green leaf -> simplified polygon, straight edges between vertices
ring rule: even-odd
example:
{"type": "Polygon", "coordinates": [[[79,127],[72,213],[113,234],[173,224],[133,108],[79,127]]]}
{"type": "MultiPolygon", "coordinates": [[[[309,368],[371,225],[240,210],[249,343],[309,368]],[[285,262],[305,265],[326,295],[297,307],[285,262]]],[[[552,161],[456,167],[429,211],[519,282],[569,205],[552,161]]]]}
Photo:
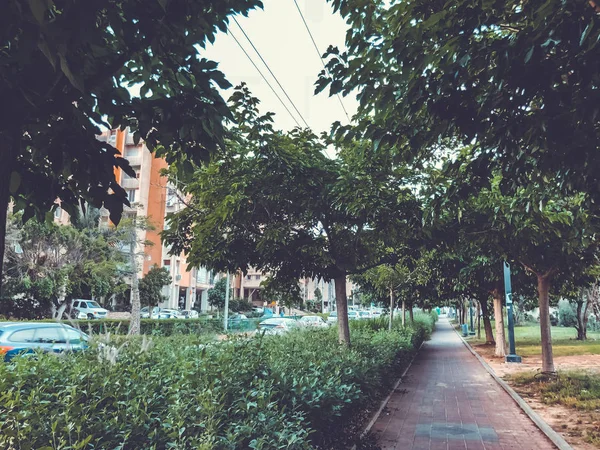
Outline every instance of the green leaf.
{"type": "Polygon", "coordinates": [[[11,173],[10,182],[9,187],[10,193],[14,195],[17,191],[21,183],[21,175],[17,172],[16,171],[11,173]]]}
{"type": "Polygon", "coordinates": [[[529,62],[533,54],[535,48],[536,47],[532,46],[527,53],[525,57],[524,62],[527,63],[529,62]]]}
{"type": "Polygon", "coordinates": [[[27,0],[32,13],[37,22],[41,25],[44,25],[46,11],[48,10],[48,5],[46,0],[27,0]]]}
{"type": "Polygon", "coordinates": [[[584,42],[589,35],[593,28],[594,23],[594,19],[592,18],[590,22],[586,27],[583,32],[581,36],[580,42],[580,46],[582,46],[584,42]]]}
{"type": "Polygon", "coordinates": [[[64,55],[59,53],[59,57],[61,70],[74,87],[80,91],[84,92],[83,80],[77,75],[72,72],[64,55]]]}

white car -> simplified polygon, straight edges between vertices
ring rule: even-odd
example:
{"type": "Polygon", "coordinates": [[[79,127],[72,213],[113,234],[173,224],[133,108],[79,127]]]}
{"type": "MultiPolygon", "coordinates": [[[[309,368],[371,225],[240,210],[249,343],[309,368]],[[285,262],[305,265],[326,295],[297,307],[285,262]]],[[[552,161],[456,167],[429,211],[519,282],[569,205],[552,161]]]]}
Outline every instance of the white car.
{"type": "Polygon", "coordinates": [[[366,311],[358,311],[358,318],[361,319],[369,319],[373,317],[371,313],[372,312],[366,311]]]}
{"type": "Polygon", "coordinates": [[[184,318],[181,314],[179,310],[171,309],[162,309],[157,313],[156,318],[153,310],[153,317],[151,318],[166,319],[171,319],[184,318]]]}
{"type": "Polygon", "coordinates": [[[373,310],[371,311],[371,315],[374,319],[375,318],[381,317],[382,313],[382,311],[380,310],[373,310]]]}
{"type": "Polygon", "coordinates": [[[194,319],[199,317],[199,315],[198,311],[192,310],[185,310],[180,312],[180,316],[183,318],[190,319],[194,319]]]}
{"type": "Polygon", "coordinates": [[[333,325],[337,323],[337,311],[333,311],[329,313],[327,320],[327,324],[329,325],[333,325]]]}
{"type": "MultiPolygon", "coordinates": [[[[144,307],[140,309],[141,314],[141,318],[150,318],[150,314],[149,307],[144,307]]],[[[151,315],[152,313],[152,318],[154,319],[158,318],[159,313],[162,309],[158,307],[153,307],[152,310],[151,315]]]]}
{"type": "Polygon", "coordinates": [[[258,330],[267,334],[271,334],[275,335],[287,333],[298,326],[297,321],[293,319],[287,318],[271,318],[263,321],[258,324],[258,330]]]}
{"type": "Polygon", "coordinates": [[[71,304],[72,310],[78,319],[99,319],[106,318],[109,311],[107,309],[103,308],[96,302],[91,300],[81,299],[74,299],[71,304]]]}
{"type": "Polygon", "coordinates": [[[355,311],[348,311],[348,319],[351,320],[356,320],[360,319],[359,312],[355,311]]]}
{"type": "Polygon", "coordinates": [[[308,327],[318,328],[323,327],[327,327],[328,325],[322,317],[318,316],[303,316],[298,320],[298,324],[299,326],[308,327]]]}

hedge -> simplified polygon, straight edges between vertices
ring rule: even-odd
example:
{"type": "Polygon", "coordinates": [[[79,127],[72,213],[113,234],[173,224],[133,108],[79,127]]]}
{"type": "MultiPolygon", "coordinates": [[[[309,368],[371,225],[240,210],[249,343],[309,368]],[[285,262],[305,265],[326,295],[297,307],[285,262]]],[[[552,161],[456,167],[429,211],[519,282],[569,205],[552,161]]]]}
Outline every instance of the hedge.
{"type": "Polygon", "coordinates": [[[272,449],[349,448],[347,427],[357,419],[357,413],[383,395],[433,327],[434,318],[418,317],[413,326],[402,328],[396,325],[393,331],[353,324],[351,349],[338,345],[336,328],[297,331],[281,336],[256,336],[252,338],[233,338],[225,342],[200,344],[198,335],[157,338],[138,337],[130,339],[119,338],[120,346],[102,345],[82,353],[59,355],[41,354],[36,358],[15,358],[12,363],[0,364],[0,448],[29,449],[90,449],[94,448],[163,449],[272,449]]]}

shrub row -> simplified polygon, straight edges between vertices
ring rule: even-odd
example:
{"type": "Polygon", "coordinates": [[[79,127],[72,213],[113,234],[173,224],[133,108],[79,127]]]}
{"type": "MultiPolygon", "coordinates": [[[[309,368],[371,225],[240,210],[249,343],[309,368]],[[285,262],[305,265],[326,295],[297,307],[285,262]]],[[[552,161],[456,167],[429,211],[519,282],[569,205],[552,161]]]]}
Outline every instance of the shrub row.
{"type": "Polygon", "coordinates": [[[253,338],[236,338],[220,343],[200,343],[201,337],[192,335],[166,338],[140,338],[118,339],[119,345],[100,345],[84,353],[57,356],[48,354],[34,358],[17,358],[10,364],[0,364],[0,448],[28,449],[85,449],[90,448],[169,449],[271,449],[348,448],[348,443],[343,438],[345,428],[360,410],[381,396],[433,328],[434,317],[417,316],[413,325],[403,328],[396,323],[390,333],[384,321],[368,326],[359,321],[352,324],[353,346],[349,349],[337,343],[335,328],[299,331],[282,336],[257,336],[253,338]]]}

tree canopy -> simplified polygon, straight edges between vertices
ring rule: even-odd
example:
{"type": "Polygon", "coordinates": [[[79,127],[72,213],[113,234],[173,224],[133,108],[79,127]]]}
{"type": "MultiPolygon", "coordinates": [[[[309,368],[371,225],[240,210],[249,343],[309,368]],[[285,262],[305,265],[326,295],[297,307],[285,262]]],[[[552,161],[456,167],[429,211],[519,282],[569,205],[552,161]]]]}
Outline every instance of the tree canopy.
{"type": "MultiPolygon", "coordinates": [[[[388,168],[380,171],[367,170],[348,162],[341,156],[334,160],[325,155],[323,142],[308,130],[296,129],[288,133],[274,131],[270,125],[270,115],[260,116],[255,101],[244,86],[233,97],[240,127],[226,153],[205,167],[199,168],[185,189],[190,198],[185,209],[170,217],[170,227],[162,234],[173,252],[185,252],[191,265],[203,265],[219,271],[246,271],[250,266],[283,281],[307,277],[336,281],[336,299],[340,317],[346,314],[339,308],[346,308],[345,276],[396,258],[391,242],[405,235],[410,236],[420,228],[420,211],[413,194],[399,173],[392,176],[388,168]]],[[[342,340],[348,341],[348,331],[341,328],[342,340]]]]}
{"type": "Polygon", "coordinates": [[[4,106],[0,115],[0,138],[3,144],[0,159],[0,241],[4,238],[5,213],[12,198],[16,211],[23,211],[24,221],[36,214],[40,219],[60,201],[62,207],[72,215],[81,199],[97,207],[105,206],[110,212],[112,221],[118,224],[124,205],[128,205],[126,193],[117,183],[114,169],[119,168],[133,176],[133,172],[128,163],[111,144],[96,139],[102,127],[110,129],[130,127],[136,142],[143,139],[148,148],[171,164],[187,167],[193,162],[201,163],[223,143],[223,121],[232,117],[217,89],[230,87],[216,63],[200,57],[201,46],[214,41],[218,30],[226,31],[229,17],[234,14],[245,14],[253,8],[262,6],[260,0],[100,0],[86,1],[10,0],[4,4],[0,25],[0,102],[4,106]],[[139,88],[139,96],[133,94],[139,88]]]}

